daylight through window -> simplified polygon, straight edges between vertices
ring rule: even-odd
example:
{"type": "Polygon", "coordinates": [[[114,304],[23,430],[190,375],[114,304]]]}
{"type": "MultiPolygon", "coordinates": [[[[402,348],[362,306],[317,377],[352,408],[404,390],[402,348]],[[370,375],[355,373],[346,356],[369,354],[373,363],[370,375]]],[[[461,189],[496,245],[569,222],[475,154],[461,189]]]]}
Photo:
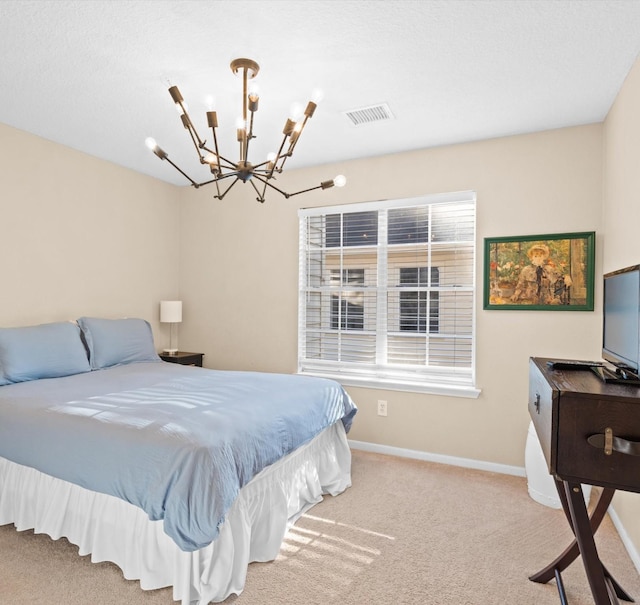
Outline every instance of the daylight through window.
{"type": "Polygon", "coordinates": [[[334,376],[347,384],[476,396],[474,345],[475,303],[475,193],[465,192],[409,199],[300,210],[300,269],[299,372],[334,376]]]}

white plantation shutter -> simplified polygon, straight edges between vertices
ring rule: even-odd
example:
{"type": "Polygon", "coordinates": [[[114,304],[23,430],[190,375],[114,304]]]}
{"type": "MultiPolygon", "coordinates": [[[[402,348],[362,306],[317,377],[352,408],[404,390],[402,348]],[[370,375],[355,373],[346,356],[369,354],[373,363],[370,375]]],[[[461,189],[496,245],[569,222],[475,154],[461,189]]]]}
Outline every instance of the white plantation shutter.
{"type": "Polygon", "coordinates": [[[475,192],[464,192],[408,199],[300,210],[299,371],[336,377],[345,383],[379,387],[478,396],[475,386],[475,192]]]}

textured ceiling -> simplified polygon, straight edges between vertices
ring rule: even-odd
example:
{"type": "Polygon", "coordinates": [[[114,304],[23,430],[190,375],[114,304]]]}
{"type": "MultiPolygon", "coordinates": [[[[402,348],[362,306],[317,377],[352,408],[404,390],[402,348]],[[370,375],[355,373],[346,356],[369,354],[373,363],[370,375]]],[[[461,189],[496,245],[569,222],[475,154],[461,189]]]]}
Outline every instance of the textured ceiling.
{"type": "Polygon", "coordinates": [[[188,183],[165,162],[160,162],[143,144],[150,134],[196,180],[206,178],[166,89],[178,84],[202,138],[208,138],[205,117],[207,95],[213,95],[218,113],[220,152],[231,159],[236,159],[235,121],[240,112],[240,81],[229,69],[230,60],[243,55],[254,59],[262,66],[257,81],[261,96],[249,158],[256,164],[277,148],[292,102],[305,103],[317,87],[325,95],[287,165],[291,168],[602,121],[640,51],[640,1],[558,0],[477,1],[287,0],[252,1],[234,0],[184,1],[100,0],[1,0],[0,5],[0,121],[4,123],[175,184],[188,183]],[[386,102],[395,119],[356,127],[342,112],[386,102]]]}

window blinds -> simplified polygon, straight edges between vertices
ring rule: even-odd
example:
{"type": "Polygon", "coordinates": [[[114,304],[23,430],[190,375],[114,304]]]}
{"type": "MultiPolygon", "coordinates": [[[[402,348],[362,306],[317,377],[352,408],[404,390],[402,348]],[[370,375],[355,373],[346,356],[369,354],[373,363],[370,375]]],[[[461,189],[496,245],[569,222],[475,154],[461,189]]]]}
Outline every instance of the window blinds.
{"type": "Polygon", "coordinates": [[[475,231],[475,193],[465,192],[409,199],[300,210],[299,371],[336,376],[356,383],[390,385],[399,388],[426,385],[474,387],[475,231]]]}

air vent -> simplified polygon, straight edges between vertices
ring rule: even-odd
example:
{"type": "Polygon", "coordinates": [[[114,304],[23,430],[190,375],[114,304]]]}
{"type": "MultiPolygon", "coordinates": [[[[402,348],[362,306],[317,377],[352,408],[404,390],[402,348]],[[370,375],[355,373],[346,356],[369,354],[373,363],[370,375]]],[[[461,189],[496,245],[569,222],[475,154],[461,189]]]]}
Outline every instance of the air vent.
{"type": "Polygon", "coordinates": [[[394,117],[386,103],[379,104],[343,112],[351,121],[356,126],[377,122],[390,120],[394,117]]]}

